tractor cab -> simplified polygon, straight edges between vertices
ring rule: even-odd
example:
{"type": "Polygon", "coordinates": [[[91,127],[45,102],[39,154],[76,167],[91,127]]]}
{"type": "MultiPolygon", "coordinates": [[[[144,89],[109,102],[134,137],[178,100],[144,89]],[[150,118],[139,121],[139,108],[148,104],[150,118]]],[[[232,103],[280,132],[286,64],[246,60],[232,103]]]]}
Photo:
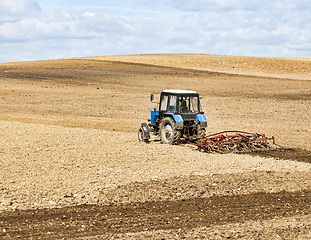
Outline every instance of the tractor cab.
{"type": "Polygon", "coordinates": [[[199,113],[200,111],[200,107],[199,94],[193,91],[175,90],[164,90],[161,94],[159,110],[159,112],[164,113],[166,112],[171,113],[184,114],[188,115],[190,114],[194,115],[199,113]]]}

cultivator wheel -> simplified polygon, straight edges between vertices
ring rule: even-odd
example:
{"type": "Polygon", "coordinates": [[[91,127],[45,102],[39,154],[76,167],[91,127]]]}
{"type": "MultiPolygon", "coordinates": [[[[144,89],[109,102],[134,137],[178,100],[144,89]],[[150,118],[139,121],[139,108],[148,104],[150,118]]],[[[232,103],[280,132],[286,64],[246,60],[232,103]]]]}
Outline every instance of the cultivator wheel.
{"type": "Polygon", "coordinates": [[[244,152],[266,150],[270,150],[274,149],[281,148],[281,146],[275,143],[274,137],[269,138],[264,135],[266,134],[251,133],[239,131],[224,131],[211,135],[199,137],[188,141],[187,143],[191,145],[197,146],[199,150],[207,152],[229,153],[230,152],[244,152]]]}

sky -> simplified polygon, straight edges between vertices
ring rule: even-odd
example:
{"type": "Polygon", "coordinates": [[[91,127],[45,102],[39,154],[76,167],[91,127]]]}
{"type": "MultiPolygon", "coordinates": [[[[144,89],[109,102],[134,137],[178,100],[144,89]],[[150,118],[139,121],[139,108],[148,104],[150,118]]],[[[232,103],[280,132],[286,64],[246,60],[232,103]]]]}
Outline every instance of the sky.
{"type": "Polygon", "coordinates": [[[113,0],[74,0],[0,0],[0,62],[8,62],[94,56],[133,54],[166,53],[194,53],[247,56],[294,57],[311,58],[311,5],[309,0],[190,0],[113,0]]]}

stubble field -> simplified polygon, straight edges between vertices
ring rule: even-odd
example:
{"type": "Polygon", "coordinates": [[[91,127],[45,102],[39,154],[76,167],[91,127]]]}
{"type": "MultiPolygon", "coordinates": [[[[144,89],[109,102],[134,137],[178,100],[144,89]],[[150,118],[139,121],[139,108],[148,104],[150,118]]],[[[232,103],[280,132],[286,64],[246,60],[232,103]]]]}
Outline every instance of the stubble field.
{"type": "Polygon", "coordinates": [[[0,237],[6,239],[12,238],[53,239],[71,238],[92,239],[108,238],[131,239],[223,239],[229,238],[254,239],[307,239],[311,237],[310,205],[311,195],[311,120],[311,59],[258,58],[185,54],[149,55],[111,56],[0,64],[0,215],[0,237]],[[163,145],[154,138],[148,145],[137,141],[137,132],[141,122],[146,122],[152,109],[157,106],[149,102],[150,92],[160,92],[164,89],[184,89],[198,91],[203,98],[202,105],[208,120],[207,134],[227,130],[236,130],[265,133],[269,136],[274,136],[280,145],[295,149],[284,152],[273,152],[262,155],[222,154],[206,154],[186,145],[173,146],[163,145]]]}

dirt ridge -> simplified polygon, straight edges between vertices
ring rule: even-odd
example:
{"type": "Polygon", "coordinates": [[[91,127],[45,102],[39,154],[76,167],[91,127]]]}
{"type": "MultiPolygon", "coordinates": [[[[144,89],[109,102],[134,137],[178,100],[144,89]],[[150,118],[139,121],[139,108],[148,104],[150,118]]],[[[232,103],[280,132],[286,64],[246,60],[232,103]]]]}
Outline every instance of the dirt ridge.
{"type": "Polygon", "coordinates": [[[132,63],[142,63],[160,66],[167,66],[184,68],[189,69],[205,70],[215,72],[252,76],[258,76],[280,78],[306,80],[311,80],[311,58],[261,57],[237,56],[222,55],[200,54],[139,54],[137,55],[124,55],[102,56],[79,58],[77,59],[107,60],[132,63]]]}
{"type": "MultiPolygon", "coordinates": [[[[252,220],[253,221],[273,219],[277,216],[290,217],[298,214],[305,215],[309,215],[311,208],[309,202],[311,195],[311,191],[301,191],[297,192],[259,193],[245,195],[221,196],[215,196],[207,198],[194,198],[187,200],[138,203],[138,202],[125,205],[99,206],[101,205],[83,205],[75,207],[26,211],[16,211],[8,215],[4,214],[1,221],[8,227],[8,231],[0,233],[0,237],[11,236],[9,237],[51,239],[60,238],[70,235],[71,237],[80,236],[86,237],[107,234],[116,234],[131,232],[131,233],[154,230],[184,229],[191,229],[205,226],[241,222],[252,220]],[[71,226],[72,222],[78,223],[75,227],[71,226]],[[242,215],[239,213],[243,211],[242,215]]],[[[308,230],[311,230],[310,225],[308,230]]]]}

